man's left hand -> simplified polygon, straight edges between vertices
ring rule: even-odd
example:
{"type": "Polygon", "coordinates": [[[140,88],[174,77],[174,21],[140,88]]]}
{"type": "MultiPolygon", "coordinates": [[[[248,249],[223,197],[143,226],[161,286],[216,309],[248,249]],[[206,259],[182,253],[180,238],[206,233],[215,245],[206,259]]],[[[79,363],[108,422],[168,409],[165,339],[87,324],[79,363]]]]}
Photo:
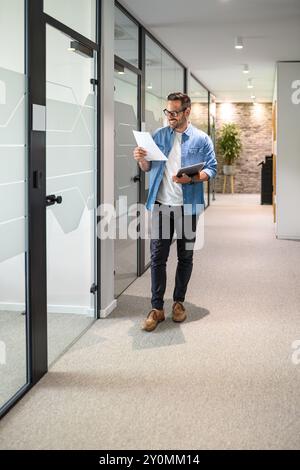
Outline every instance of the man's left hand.
{"type": "Polygon", "coordinates": [[[181,177],[173,176],[173,181],[180,184],[187,184],[191,182],[191,177],[185,174],[184,173],[181,177]]]}

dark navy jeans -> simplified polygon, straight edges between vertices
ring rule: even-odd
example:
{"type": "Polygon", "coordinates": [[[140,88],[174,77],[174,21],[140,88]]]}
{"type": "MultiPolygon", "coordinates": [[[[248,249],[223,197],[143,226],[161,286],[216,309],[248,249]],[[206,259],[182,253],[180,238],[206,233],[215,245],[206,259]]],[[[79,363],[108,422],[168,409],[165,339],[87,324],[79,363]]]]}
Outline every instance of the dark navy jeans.
{"type": "Polygon", "coordinates": [[[177,255],[178,261],[175,280],[175,286],[173,294],[173,301],[177,301],[184,302],[188,284],[190,279],[193,267],[193,250],[196,237],[196,228],[198,220],[198,215],[183,215],[183,206],[166,206],[156,202],[152,214],[150,251],[151,249],[151,284],[152,296],[151,300],[152,308],[159,309],[163,309],[167,277],[166,270],[168,257],[175,230],[177,237],[177,255]]]}

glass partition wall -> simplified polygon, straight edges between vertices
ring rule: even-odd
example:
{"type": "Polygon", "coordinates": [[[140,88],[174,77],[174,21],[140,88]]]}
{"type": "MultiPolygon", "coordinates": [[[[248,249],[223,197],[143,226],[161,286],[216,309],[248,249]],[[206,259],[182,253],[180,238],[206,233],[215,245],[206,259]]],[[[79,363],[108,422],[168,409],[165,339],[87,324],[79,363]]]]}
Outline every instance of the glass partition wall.
{"type": "Polygon", "coordinates": [[[184,68],[158,44],[150,37],[146,34],[145,59],[145,119],[146,131],[153,132],[158,128],[167,124],[162,111],[166,106],[167,95],[173,92],[184,92],[185,88],[184,78],[185,74],[184,68]]]}
{"type": "MultiPolygon", "coordinates": [[[[146,34],[145,45],[145,130],[152,133],[160,127],[167,125],[167,121],[162,111],[166,106],[168,95],[173,92],[185,92],[185,68],[180,64],[151,37],[146,34]]],[[[149,265],[150,261],[150,240],[148,237],[145,241],[144,259],[145,267],[149,265]]],[[[145,195],[147,198],[149,185],[148,182],[149,176],[146,172],[145,177],[145,195]]],[[[148,226],[150,226],[150,215],[148,211],[145,216],[148,217],[148,226]]]]}
{"type": "Polygon", "coordinates": [[[83,36],[95,42],[96,42],[96,18],[97,0],[43,0],[44,6],[44,12],[48,15],[54,18],[66,26],[71,28],[83,36]]]}
{"type": "Polygon", "coordinates": [[[121,234],[126,230],[126,234],[137,214],[137,205],[139,201],[140,185],[140,175],[138,166],[133,157],[133,150],[135,146],[133,131],[141,129],[140,110],[141,76],[139,50],[139,25],[119,9],[115,7],[115,66],[114,89],[115,125],[115,157],[114,161],[115,175],[115,206],[117,217],[116,223],[117,235],[114,246],[115,261],[114,272],[115,285],[114,289],[116,298],[136,279],[139,273],[139,255],[141,241],[121,234]]]}
{"type": "Polygon", "coordinates": [[[48,371],[48,367],[95,319],[99,304],[99,291],[97,291],[100,241],[96,240],[96,208],[100,201],[100,180],[97,176],[97,170],[100,166],[99,136],[100,120],[99,112],[100,96],[97,85],[100,81],[99,40],[99,0],[46,1],[1,0],[0,5],[0,255],[0,416],[6,413],[11,406],[48,371]]]}
{"type": "MultiPolygon", "coordinates": [[[[45,374],[49,366],[85,329],[93,320],[100,307],[99,271],[100,241],[95,239],[96,208],[100,203],[100,89],[100,0],[37,0],[30,2],[19,0],[0,0],[0,191],[1,195],[0,224],[0,416],[45,374]],[[27,81],[25,71],[32,79],[27,81]]],[[[186,68],[116,1],[115,26],[115,198],[119,205],[119,222],[128,212],[128,207],[137,202],[146,203],[149,177],[140,171],[131,155],[135,144],[132,133],[134,129],[152,131],[166,124],[162,111],[169,92],[180,91],[187,92],[186,68]],[[123,205],[126,196],[127,206],[123,205]]],[[[149,240],[123,240],[115,245],[116,296],[149,266],[149,240]]],[[[207,91],[202,89],[199,96],[192,96],[194,113],[198,104],[205,105],[207,91]]],[[[207,131],[210,122],[205,121],[203,112],[200,121],[194,116],[197,125],[207,131]]],[[[195,93],[200,92],[197,82],[195,93]]]]}
{"type": "MultiPolygon", "coordinates": [[[[115,56],[115,178],[116,187],[115,198],[122,197],[128,192],[137,197],[137,201],[144,204],[147,200],[149,184],[149,175],[140,171],[132,160],[132,150],[135,145],[132,135],[133,128],[153,133],[156,129],[168,124],[162,111],[166,106],[167,97],[170,92],[187,92],[187,69],[148,31],[121,5],[116,1],[115,14],[114,50],[115,56]],[[125,125],[123,109],[126,104],[129,117],[127,128],[125,125]],[[134,74],[136,78],[134,82],[134,92],[130,80],[130,74],[134,74]],[[132,176],[136,171],[136,177],[132,176]]],[[[135,244],[129,241],[117,240],[115,246],[115,266],[116,296],[120,294],[135,278],[146,270],[150,263],[150,241],[147,237],[145,240],[140,240],[135,244]],[[133,256],[135,248],[137,255],[133,256]],[[126,256],[127,247],[129,251],[126,256]]],[[[209,109],[209,91],[204,87],[192,75],[190,83],[190,92],[193,104],[191,117],[193,124],[208,133],[210,132],[209,109]]],[[[205,182],[205,206],[209,205],[209,184],[205,182]]],[[[150,227],[150,213],[146,211],[146,226],[150,227]]]]}
{"type": "Polygon", "coordinates": [[[139,27],[137,23],[119,8],[115,8],[115,19],[114,42],[114,52],[115,56],[120,58],[126,62],[126,63],[131,65],[138,69],[140,68],[139,57],[139,27]]]}
{"type": "Polygon", "coordinates": [[[97,143],[96,138],[96,121],[97,115],[96,90],[90,80],[96,76],[96,56],[91,48],[79,55],[73,49],[75,40],[58,29],[47,24],[46,30],[46,166],[47,218],[47,258],[48,364],[52,363],[95,319],[95,297],[90,290],[95,281],[95,262],[96,254],[95,247],[97,194],[96,183],[96,171],[97,167],[96,156],[97,143]]]}
{"type": "Polygon", "coordinates": [[[132,130],[139,130],[138,113],[138,74],[124,67],[120,75],[118,65],[116,62],[114,86],[115,92],[115,177],[115,205],[117,216],[117,222],[116,226],[118,235],[115,241],[115,295],[118,296],[136,279],[138,272],[138,241],[129,237],[121,238],[122,227],[125,227],[127,232],[136,212],[134,208],[138,201],[138,168],[136,162],[133,157],[133,150],[135,146],[134,136],[132,130]]]}
{"type": "Polygon", "coordinates": [[[46,268],[47,290],[47,353],[49,365],[61,355],[87,328],[96,319],[96,302],[95,288],[97,281],[96,215],[97,199],[97,48],[96,38],[97,6],[96,0],[56,1],[44,1],[45,22],[46,26],[45,43],[46,133],[45,171],[46,181],[46,268]]]}
{"type": "Polygon", "coordinates": [[[26,260],[28,248],[27,237],[27,179],[26,116],[26,84],[24,51],[25,43],[25,16],[23,0],[1,0],[0,5],[0,409],[24,387],[28,381],[27,367],[28,357],[27,348],[28,334],[28,322],[26,294],[26,260]]]}

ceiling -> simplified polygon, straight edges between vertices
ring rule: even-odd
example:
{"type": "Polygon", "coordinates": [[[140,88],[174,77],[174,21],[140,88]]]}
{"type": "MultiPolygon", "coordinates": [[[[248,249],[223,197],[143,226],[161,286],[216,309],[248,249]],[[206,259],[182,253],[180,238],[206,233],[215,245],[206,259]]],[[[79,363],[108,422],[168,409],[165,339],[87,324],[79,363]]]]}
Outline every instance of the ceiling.
{"type": "Polygon", "coordinates": [[[218,101],[251,101],[251,94],[256,95],[256,100],[261,102],[272,101],[273,93],[276,61],[300,60],[300,0],[156,0],[122,0],[120,3],[164,44],[186,66],[214,93],[218,101]],[[243,37],[244,49],[236,50],[234,44],[237,35],[243,37]],[[254,89],[247,89],[247,78],[252,78],[254,89]],[[247,75],[243,73],[243,65],[248,63],[250,71],[247,75]]]}

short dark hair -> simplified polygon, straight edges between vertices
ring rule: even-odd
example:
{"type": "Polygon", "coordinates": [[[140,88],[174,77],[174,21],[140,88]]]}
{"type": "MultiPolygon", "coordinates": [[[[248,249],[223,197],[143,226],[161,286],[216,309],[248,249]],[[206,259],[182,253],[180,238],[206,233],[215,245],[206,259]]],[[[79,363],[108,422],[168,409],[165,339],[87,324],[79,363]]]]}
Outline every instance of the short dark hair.
{"type": "Polygon", "coordinates": [[[174,93],[170,93],[167,98],[168,101],[174,101],[178,100],[182,102],[181,103],[182,107],[187,108],[191,107],[191,100],[189,96],[181,92],[172,92],[174,93]]]}

